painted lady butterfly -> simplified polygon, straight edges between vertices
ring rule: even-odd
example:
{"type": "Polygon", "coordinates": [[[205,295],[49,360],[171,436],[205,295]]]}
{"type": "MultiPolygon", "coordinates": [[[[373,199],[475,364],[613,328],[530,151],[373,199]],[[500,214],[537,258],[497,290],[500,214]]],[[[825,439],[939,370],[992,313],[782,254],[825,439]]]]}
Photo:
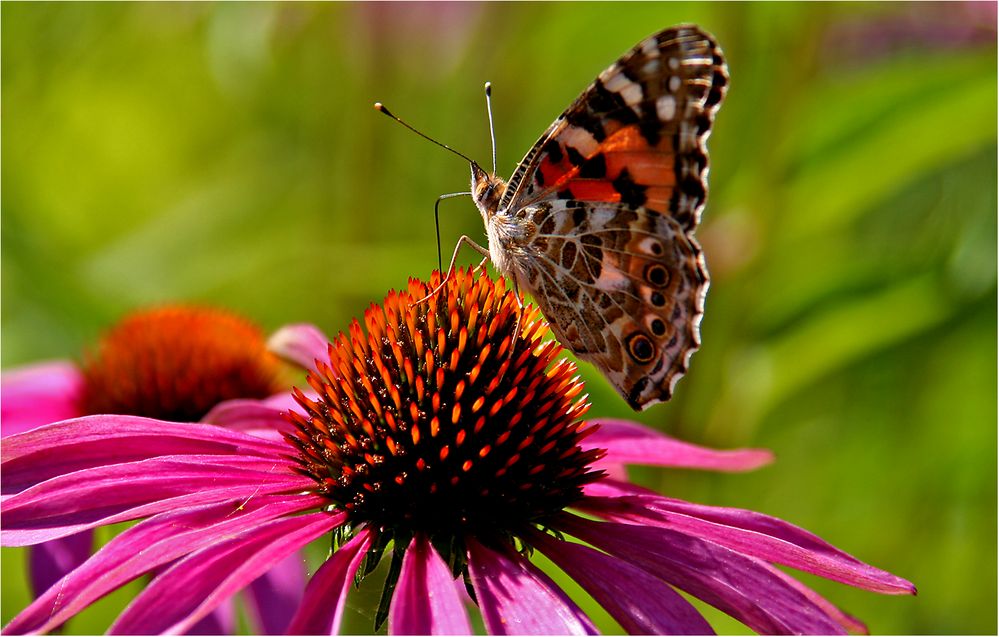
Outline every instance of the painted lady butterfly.
{"type": "Polygon", "coordinates": [[[609,67],[562,113],[523,158],[508,183],[471,161],[471,193],[486,225],[488,251],[464,236],[459,242],[471,245],[490,258],[498,271],[533,296],[560,341],[582,359],[596,365],[636,411],[669,399],[679,378],[687,371],[690,357],[700,344],[699,330],[709,278],[700,247],[693,236],[706,200],[708,159],[705,143],[729,81],[724,58],[713,38],[694,25],[671,27],[647,38],[609,67]]]}

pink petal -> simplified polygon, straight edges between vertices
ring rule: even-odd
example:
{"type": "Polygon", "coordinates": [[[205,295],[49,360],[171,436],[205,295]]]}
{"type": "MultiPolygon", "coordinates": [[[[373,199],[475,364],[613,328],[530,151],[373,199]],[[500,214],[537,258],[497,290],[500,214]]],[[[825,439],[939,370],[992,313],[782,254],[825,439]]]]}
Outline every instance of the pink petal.
{"type": "Polygon", "coordinates": [[[580,442],[583,449],[602,448],[607,450],[607,456],[600,462],[610,464],[637,464],[732,472],[752,470],[772,462],[773,456],[770,451],[761,449],[741,449],[720,451],[683,442],[634,422],[610,419],[597,421],[598,429],[580,442]]]}
{"type": "Polygon", "coordinates": [[[292,554],[277,564],[263,575],[252,582],[248,588],[247,608],[255,619],[255,633],[273,635],[284,634],[296,610],[301,602],[306,583],[306,567],[303,554],[292,554]]]}
{"type": "Polygon", "coordinates": [[[790,586],[781,578],[774,576],[772,567],[754,558],[748,557],[711,542],[663,528],[605,522],[595,522],[567,514],[559,516],[557,528],[665,580],[675,586],[727,613],[760,634],[845,634],[844,628],[838,622],[795,587],[790,586]]]}
{"type": "Polygon", "coordinates": [[[263,400],[241,399],[228,400],[218,404],[203,417],[202,422],[218,425],[233,430],[246,432],[252,435],[269,437],[275,440],[282,440],[282,432],[289,432],[294,429],[284,414],[295,404],[290,391],[263,400]]]}
{"type": "Polygon", "coordinates": [[[322,502],[319,496],[260,496],[240,502],[232,501],[204,506],[175,509],[150,518],[119,534],[81,566],[43,594],[23,611],[5,628],[4,632],[17,634],[46,632],[62,623],[98,599],[137,577],[192,552],[253,529],[270,520],[314,508],[322,502]]]}
{"type": "Polygon", "coordinates": [[[530,535],[530,542],[588,592],[630,634],[673,634],[691,635],[714,634],[712,628],[696,609],[664,581],[633,565],[577,543],[557,540],[545,533],[535,532],[530,535]]]}
{"type": "Polygon", "coordinates": [[[53,361],[6,371],[0,377],[0,431],[4,437],[34,428],[41,425],[81,416],[79,403],[84,381],[81,373],[77,367],[68,361],[53,361]]]}
{"type": "Polygon", "coordinates": [[[302,601],[287,630],[287,634],[312,635],[329,635],[338,633],[346,600],[350,585],[370,543],[370,534],[363,530],[333,554],[317,571],[308,584],[302,601]]]}
{"type": "Polygon", "coordinates": [[[2,459],[2,488],[4,494],[15,493],[53,477],[87,468],[176,454],[213,454],[274,459],[288,453],[288,443],[267,440],[212,425],[170,422],[132,416],[98,415],[58,422],[5,438],[0,455],[2,459]]]}
{"type": "Polygon", "coordinates": [[[275,520],[259,525],[241,536],[223,541],[189,555],[155,578],[129,605],[109,629],[109,634],[139,634],[182,633],[232,595],[304,545],[342,523],[342,517],[319,512],[275,520]]]}
{"type": "Polygon", "coordinates": [[[860,620],[842,611],[816,592],[782,571],[772,566],[770,568],[774,576],[782,579],[790,586],[797,590],[841,625],[847,631],[857,634],[869,634],[867,626],[860,620]]]}
{"type": "Polygon", "coordinates": [[[190,635],[232,635],[236,633],[238,619],[235,598],[231,596],[217,607],[210,613],[194,624],[185,634],[190,635]]]}
{"type": "Polygon", "coordinates": [[[260,459],[219,456],[183,456],[160,458],[95,468],[54,478],[6,499],[0,513],[0,545],[11,546],[37,543],[99,526],[143,517],[182,506],[232,500],[276,493],[300,492],[314,485],[310,478],[294,474],[289,466],[278,460],[264,462],[260,459]]]}
{"type": "Polygon", "coordinates": [[[534,635],[575,635],[598,634],[589,618],[544,574],[518,555],[504,555],[489,549],[470,539],[468,543],[469,553],[469,571],[486,627],[490,634],[499,635],[515,634],[534,635]]]}
{"type": "Polygon", "coordinates": [[[289,325],[281,328],[272,335],[268,341],[268,348],[277,355],[298,365],[304,369],[309,370],[315,369],[315,363],[316,359],[328,361],[328,352],[329,340],[323,332],[313,325],[302,323],[289,325]]]}
{"type": "Polygon", "coordinates": [[[68,573],[76,568],[90,557],[93,543],[93,535],[91,531],[86,531],[30,547],[29,556],[32,589],[35,597],[39,596],[68,573]]]}
{"type": "Polygon", "coordinates": [[[446,564],[433,548],[428,539],[419,533],[411,542],[405,554],[396,590],[393,595],[389,620],[389,634],[398,635],[468,635],[472,633],[464,607],[455,587],[455,578],[446,564]]]}
{"type": "MultiPolygon", "coordinates": [[[[712,541],[744,554],[768,561],[785,565],[853,586],[887,594],[915,594],[915,588],[910,582],[861,561],[829,544],[814,534],[780,519],[747,510],[699,505],[651,494],[644,489],[631,489],[632,495],[623,497],[587,497],[579,507],[609,519],[644,523],[674,529],[683,533],[712,541]]],[[[618,485],[622,493],[628,492],[628,485],[618,485]]]]}

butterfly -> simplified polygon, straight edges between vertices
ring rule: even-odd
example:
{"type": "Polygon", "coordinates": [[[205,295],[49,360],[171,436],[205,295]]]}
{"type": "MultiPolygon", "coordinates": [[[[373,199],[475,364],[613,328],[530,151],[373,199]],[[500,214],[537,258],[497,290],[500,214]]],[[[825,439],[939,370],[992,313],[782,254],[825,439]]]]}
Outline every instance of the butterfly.
{"type": "Polygon", "coordinates": [[[636,45],[602,73],[547,129],[506,181],[471,161],[471,195],[485,222],[488,250],[465,236],[458,243],[471,245],[490,259],[498,272],[534,298],[559,341],[578,357],[595,365],[636,411],[669,399],[700,343],[699,330],[709,278],[701,248],[693,236],[706,201],[708,156],[705,144],[728,84],[727,66],[715,39],[695,25],[679,25],[656,33],[636,45]]]}

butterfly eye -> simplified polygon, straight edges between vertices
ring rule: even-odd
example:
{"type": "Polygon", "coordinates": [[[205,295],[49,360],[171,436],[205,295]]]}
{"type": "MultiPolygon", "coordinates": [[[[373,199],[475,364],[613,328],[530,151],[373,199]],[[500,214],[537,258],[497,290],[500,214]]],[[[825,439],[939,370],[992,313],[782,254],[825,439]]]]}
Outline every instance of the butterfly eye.
{"type": "Polygon", "coordinates": [[[666,286],[669,280],[669,271],[661,264],[655,263],[647,266],[644,273],[646,281],[653,285],[653,286],[661,288],[666,286]]]}
{"type": "Polygon", "coordinates": [[[629,354],[639,363],[647,363],[652,361],[655,355],[656,350],[654,345],[651,340],[644,334],[637,332],[628,339],[627,344],[629,354]]]}

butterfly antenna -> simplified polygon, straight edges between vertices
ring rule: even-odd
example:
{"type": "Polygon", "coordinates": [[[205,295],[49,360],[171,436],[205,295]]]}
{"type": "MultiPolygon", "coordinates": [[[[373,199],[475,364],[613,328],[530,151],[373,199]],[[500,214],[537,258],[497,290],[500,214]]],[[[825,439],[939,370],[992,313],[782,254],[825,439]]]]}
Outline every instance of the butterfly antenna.
{"type": "Polygon", "coordinates": [[[427,140],[457,155],[472,164],[475,164],[474,160],[462,153],[432,138],[416,129],[392,113],[379,102],[375,102],[374,108],[391,118],[408,129],[427,140]]]}
{"type": "Polygon", "coordinates": [[[492,174],[496,175],[497,166],[496,145],[494,129],[493,116],[491,105],[491,82],[485,82],[485,92],[491,142],[492,154],[492,174]]]}

